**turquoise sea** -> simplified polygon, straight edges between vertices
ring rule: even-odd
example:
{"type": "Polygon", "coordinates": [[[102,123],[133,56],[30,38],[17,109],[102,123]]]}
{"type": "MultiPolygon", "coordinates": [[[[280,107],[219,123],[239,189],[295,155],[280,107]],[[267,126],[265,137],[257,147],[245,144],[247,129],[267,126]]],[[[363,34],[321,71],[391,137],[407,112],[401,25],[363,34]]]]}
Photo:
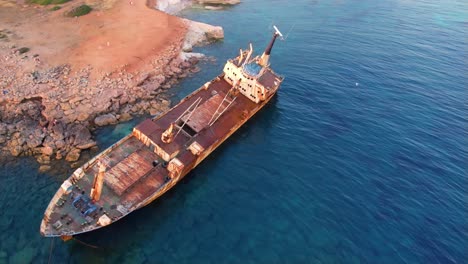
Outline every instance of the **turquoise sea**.
{"type": "MultiPolygon", "coordinates": [[[[77,237],[82,241],[99,247],[95,249],[73,241],[65,242],[40,237],[39,227],[43,212],[53,194],[71,171],[58,169],[41,175],[33,159],[25,158],[3,161],[0,170],[0,263],[331,263],[468,263],[468,186],[467,165],[468,83],[467,50],[468,2],[453,0],[327,0],[244,0],[240,5],[221,11],[187,10],[182,16],[225,27],[225,41],[196,50],[217,58],[215,62],[201,63],[202,71],[171,90],[175,102],[220,73],[226,60],[234,56],[251,41],[260,54],[272,36],[268,25],[277,24],[285,34],[293,27],[286,41],[278,42],[272,53],[272,67],[287,78],[273,101],[173,189],[160,199],[107,228],[77,237]]],[[[136,121],[99,130],[96,136],[102,149],[116,141],[131,130],[136,121]]]]}

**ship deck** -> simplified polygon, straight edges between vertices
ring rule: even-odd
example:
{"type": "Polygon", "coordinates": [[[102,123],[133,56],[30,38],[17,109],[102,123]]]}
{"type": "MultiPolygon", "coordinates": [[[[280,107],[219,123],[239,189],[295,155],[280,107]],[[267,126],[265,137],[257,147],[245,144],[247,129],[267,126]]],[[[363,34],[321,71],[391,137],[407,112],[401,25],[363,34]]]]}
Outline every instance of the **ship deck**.
{"type": "Polygon", "coordinates": [[[51,208],[49,218],[49,225],[44,226],[44,232],[52,236],[54,235],[75,234],[79,230],[83,232],[97,228],[96,223],[98,216],[105,213],[113,222],[126,215],[133,206],[152,194],[158,189],[168,182],[168,171],[160,166],[153,167],[152,162],[156,160],[162,161],[159,157],[134,136],[130,136],[123,141],[113,146],[111,151],[100,155],[83,170],[82,178],[74,184],[72,192],[66,196],[60,188],[51,202],[51,208]],[[104,163],[109,170],[107,170],[100,200],[93,204],[97,207],[94,214],[85,217],[81,211],[87,208],[84,204],[80,209],[73,205],[73,201],[82,195],[88,196],[92,187],[94,178],[99,169],[98,160],[104,163]],[[52,226],[60,220],[61,227],[57,228],[52,226]]]}
{"type": "Polygon", "coordinates": [[[41,233],[46,236],[74,235],[96,229],[102,226],[97,220],[103,215],[107,215],[113,223],[131,212],[147,204],[161,195],[174,185],[253,115],[273,96],[281,83],[282,79],[269,70],[263,78],[268,78],[264,81],[275,85],[268,87],[270,94],[267,101],[257,104],[240,93],[235,97],[227,96],[233,102],[223,115],[212,125],[207,125],[220,103],[232,86],[220,76],[200,88],[185,98],[177,105],[164,114],[154,119],[148,119],[135,127],[133,133],[115,144],[85,164],[68,179],[72,182],[72,191],[68,195],[62,187],[57,192],[47,208],[41,227],[41,233]],[[103,163],[106,168],[101,199],[94,203],[88,201],[94,178],[99,169],[98,162],[103,163]],[[161,135],[169,126],[173,122],[181,116],[180,123],[186,122],[182,130],[171,143],[167,144],[161,141],[161,135]],[[171,180],[167,166],[167,162],[176,157],[184,166],[183,171],[180,177],[171,180]],[[188,148],[195,140],[205,151],[200,155],[194,155],[188,148]],[[195,115],[189,116],[184,112],[199,99],[199,106],[195,115]],[[93,209],[92,205],[96,207],[92,213],[86,214],[87,209],[93,209]]]}

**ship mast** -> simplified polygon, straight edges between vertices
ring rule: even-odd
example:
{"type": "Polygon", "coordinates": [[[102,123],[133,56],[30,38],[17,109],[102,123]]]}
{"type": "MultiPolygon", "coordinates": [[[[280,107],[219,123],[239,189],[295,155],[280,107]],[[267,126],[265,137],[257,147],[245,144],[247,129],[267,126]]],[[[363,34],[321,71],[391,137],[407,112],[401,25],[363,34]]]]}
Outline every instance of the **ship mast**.
{"type": "Polygon", "coordinates": [[[264,67],[268,66],[269,62],[270,55],[276,39],[279,36],[282,40],[283,36],[282,34],[276,26],[273,26],[275,30],[275,31],[273,34],[273,36],[269,44],[260,58],[258,64],[264,67]]]}
{"type": "Polygon", "coordinates": [[[106,166],[102,163],[100,162],[98,162],[99,168],[99,170],[94,179],[93,186],[90,193],[90,197],[94,203],[100,200],[100,198],[102,191],[104,178],[104,174],[106,170],[106,166]]]}

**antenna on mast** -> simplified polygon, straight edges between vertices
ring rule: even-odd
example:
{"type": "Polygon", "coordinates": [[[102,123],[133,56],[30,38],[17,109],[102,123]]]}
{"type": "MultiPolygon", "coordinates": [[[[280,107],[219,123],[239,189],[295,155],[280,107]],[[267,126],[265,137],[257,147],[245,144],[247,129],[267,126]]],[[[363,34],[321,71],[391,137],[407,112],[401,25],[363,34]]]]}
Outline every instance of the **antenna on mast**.
{"type": "Polygon", "coordinates": [[[296,23],[294,24],[293,25],[290,29],[286,35],[286,37],[282,40],[286,40],[289,36],[289,35],[293,29],[295,27],[296,23]]]}
{"type": "Polygon", "coordinates": [[[279,34],[277,35],[281,37],[279,38],[282,40],[284,40],[283,34],[282,34],[278,28],[274,25],[273,24],[273,28],[275,29],[275,34],[279,34]]]}
{"type": "Polygon", "coordinates": [[[273,26],[273,27],[275,31],[271,40],[269,44],[260,58],[258,64],[264,67],[268,66],[269,64],[269,58],[274,44],[277,37],[280,37],[281,40],[284,40],[283,35],[278,28],[274,25],[273,26]]]}

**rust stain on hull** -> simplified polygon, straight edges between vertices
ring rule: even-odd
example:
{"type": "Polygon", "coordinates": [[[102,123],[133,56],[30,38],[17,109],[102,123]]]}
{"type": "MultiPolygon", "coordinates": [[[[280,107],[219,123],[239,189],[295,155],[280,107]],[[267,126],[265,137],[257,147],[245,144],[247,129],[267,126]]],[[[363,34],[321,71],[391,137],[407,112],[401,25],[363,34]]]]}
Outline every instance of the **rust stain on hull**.
{"type": "Polygon", "coordinates": [[[152,202],[175,185],[238,129],[269,102],[276,93],[283,79],[270,68],[264,56],[250,59],[252,50],[246,50],[234,59],[227,62],[222,74],[189,95],[168,111],[157,118],[146,120],[134,128],[132,133],[99,154],[73,173],[62,185],[52,199],[45,212],[40,231],[43,236],[52,237],[67,237],[101,228],[121,219],[131,212],[152,202]],[[90,199],[90,188],[96,188],[95,179],[104,169],[104,184],[99,185],[100,200],[90,199]]]}

